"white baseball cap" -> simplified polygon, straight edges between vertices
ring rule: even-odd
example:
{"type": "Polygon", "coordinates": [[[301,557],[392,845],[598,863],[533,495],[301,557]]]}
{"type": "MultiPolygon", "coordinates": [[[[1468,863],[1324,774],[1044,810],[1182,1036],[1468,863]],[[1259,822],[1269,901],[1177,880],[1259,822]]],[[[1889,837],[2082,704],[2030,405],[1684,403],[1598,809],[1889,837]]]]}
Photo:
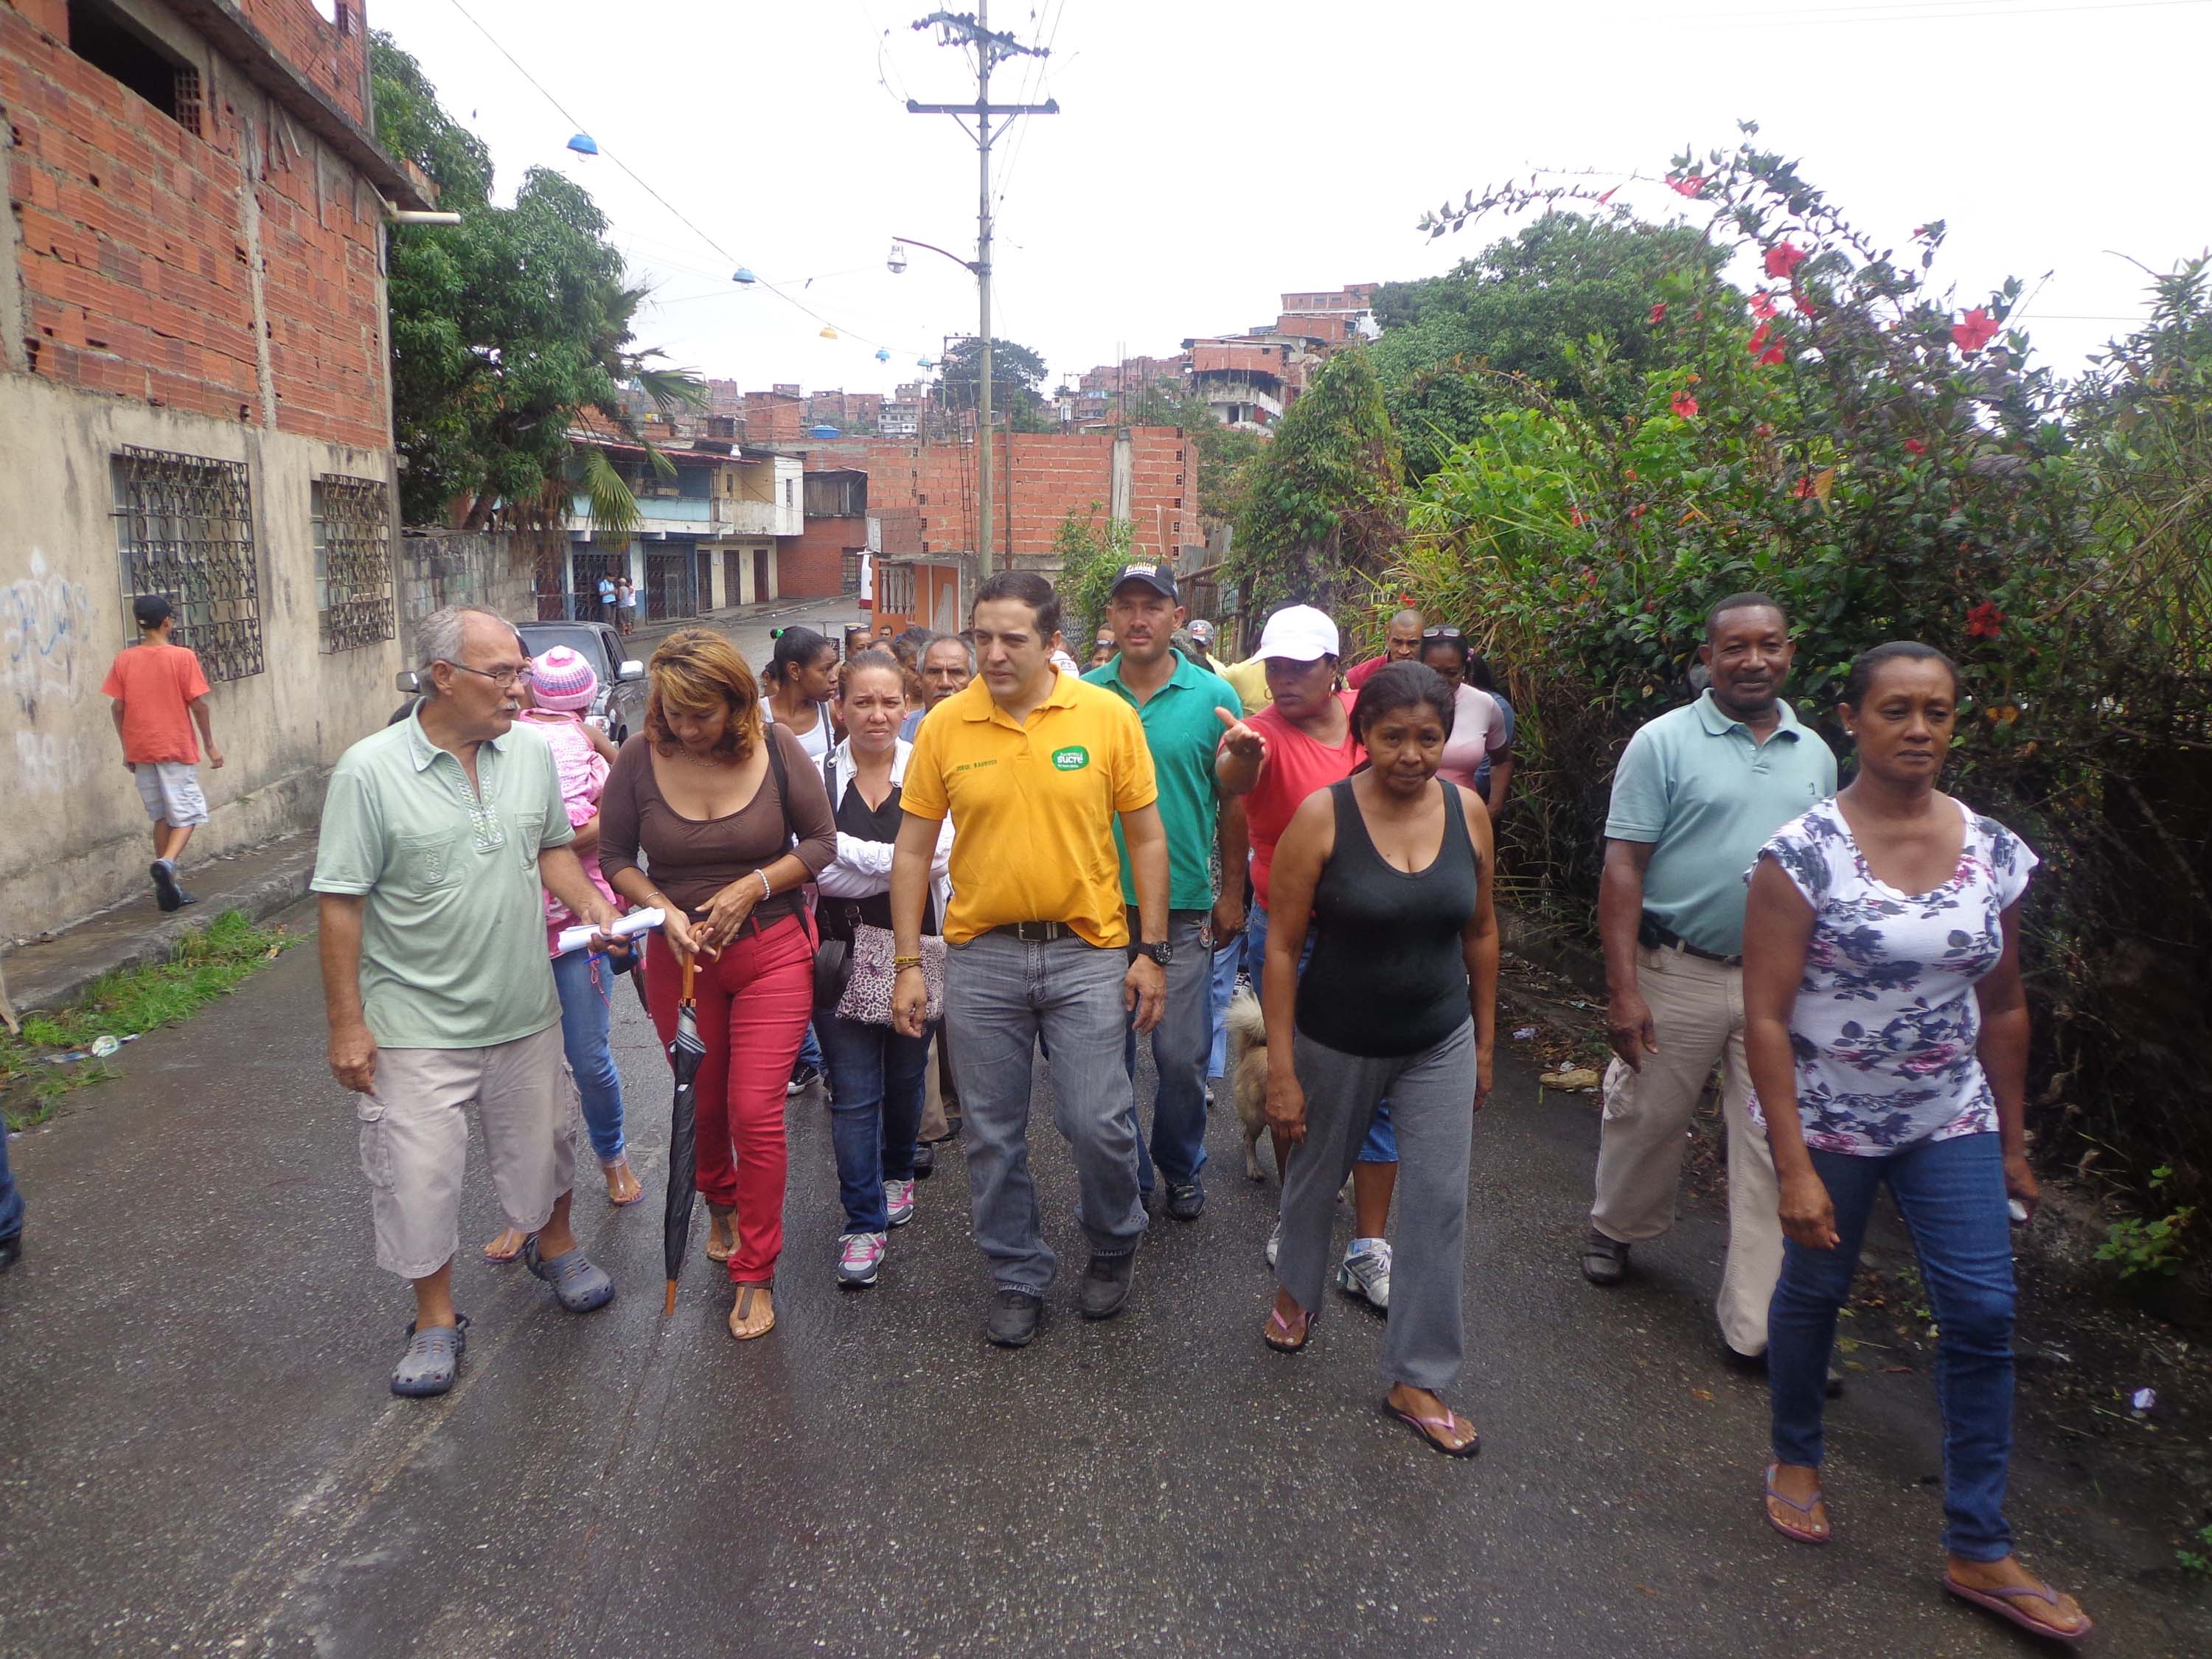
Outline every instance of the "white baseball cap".
{"type": "Polygon", "coordinates": [[[1340,640],[1337,626],[1326,613],[1313,606],[1299,605],[1281,608],[1267,618],[1255,654],[1261,659],[1277,658],[1305,662],[1340,654],[1340,640]]]}

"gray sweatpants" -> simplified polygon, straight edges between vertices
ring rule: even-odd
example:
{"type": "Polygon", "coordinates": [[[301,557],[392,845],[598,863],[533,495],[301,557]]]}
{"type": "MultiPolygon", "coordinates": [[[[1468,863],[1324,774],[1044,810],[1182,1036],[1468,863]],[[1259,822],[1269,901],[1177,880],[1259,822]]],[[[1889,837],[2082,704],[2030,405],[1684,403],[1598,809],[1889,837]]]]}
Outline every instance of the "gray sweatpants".
{"type": "Polygon", "coordinates": [[[1434,1047],[1413,1055],[1378,1060],[1350,1055],[1297,1035],[1294,1066],[1307,1104],[1306,1135],[1291,1156],[1281,1197],[1278,1284],[1305,1310],[1319,1312],[1333,1256],[1331,1236],[1337,1199],[1381,1100],[1389,1099],[1401,1150],[1389,1304],[1381,1368],[1384,1380],[1439,1393],[1456,1381],[1464,1355],[1462,1284],[1477,1054],[1471,1019],[1434,1047]]]}

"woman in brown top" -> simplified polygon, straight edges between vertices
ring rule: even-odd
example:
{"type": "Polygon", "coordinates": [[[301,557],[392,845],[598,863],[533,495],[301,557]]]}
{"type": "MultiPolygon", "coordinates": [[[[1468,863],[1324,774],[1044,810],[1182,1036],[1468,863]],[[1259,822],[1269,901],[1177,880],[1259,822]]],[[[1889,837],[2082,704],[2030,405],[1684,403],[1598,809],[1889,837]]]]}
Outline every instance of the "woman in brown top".
{"type": "Polygon", "coordinates": [[[665,909],[668,921],[647,950],[647,1000],[664,1042],[673,1035],[679,991],[678,952],[702,958],[696,988],[699,1030],[708,1049],[696,1079],[697,1184],[714,1218],[706,1254],[726,1263],[738,1291],[728,1328],[741,1340],[764,1335],[775,1323],[770,1287],[781,1243],[786,1170],[785,1085],[811,1013],[814,937],[800,890],[835,859],[836,830],[820,775],[789,731],[764,724],[760,689],[746,662],[726,638],[701,629],[672,633],[653,654],[644,731],[624,744],[601,798],[601,872],[632,902],[665,909]]]}

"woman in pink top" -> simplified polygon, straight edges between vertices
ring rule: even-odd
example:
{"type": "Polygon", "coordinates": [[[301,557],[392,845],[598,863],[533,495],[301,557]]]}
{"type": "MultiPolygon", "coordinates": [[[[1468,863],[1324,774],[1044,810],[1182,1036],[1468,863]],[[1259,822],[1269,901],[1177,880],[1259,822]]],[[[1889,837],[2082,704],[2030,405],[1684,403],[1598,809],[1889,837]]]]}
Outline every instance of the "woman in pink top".
{"type": "MultiPolygon", "coordinates": [[[[642,1186],[627,1164],[623,1132],[623,1100],[609,1042],[613,973],[606,958],[588,950],[554,954],[556,935],[578,920],[549,894],[545,898],[549,954],[562,1007],[564,1050],[578,1087],[583,1116],[606,1182],[608,1200],[617,1206],[636,1203],[643,1195],[642,1186]]],[[[599,802],[615,750],[604,734],[586,725],[580,712],[589,708],[599,689],[596,676],[586,659],[570,647],[553,647],[534,659],[526,706],[517,721],[544,738],[551,748],[570,824],[577,832],[574,846],[591,881],[618,908],[628,908],[601,876],[598,852],[599,802]]],[[[483,1248],[487,1259],[511,1261],[520,1253],[524,1237],[509,1228],[483,1248]]]]}
{"type": "Polygon", "coordinates": [[[1502,706],[1490,694],[1468,683],[1469,649],[1467,640],[1458,628],[1440,625],[1425,630],[1419,659],[1439,674],[1453,690],[1455,700],[1453,717],[1437,776],[1473,789],[1487,761],[1490,772],[1489,793],[1485,803],[1493,818],[1502,809],[1514,769],[1510,733],[1502,706]]]}
{"type": "MultiPolygon", "coordinates": [[[[1349,717],[1356,693],[1336,690],[1341,640],[1333,619],[1315,607],[1297,605],[1277,611],[1267,622],[1255,655],[1264,661],[1272,703],[1245,720],[1230,721],[1216,757],[1221,794],[1244,798],[1249,829],[1255,901],[1248,918],[1246,962],[1256,985],[1269,932],[1268,882],[1277,843],[1304,799],[1351,775],[1367,758],[1349,717]]],[[[1339,1288],[1388,1310],[1391,1255],[1384,1233],[1399,1163],[1387,1101],[1378,1108],[1354,1165],[1355,1234],[1335,1279],[1339,1288]]],[[[1277,1136],[1274,1149],[1279,1175],[1286,1169],[1291,1146],[1277,1136]]],[[[1270,1266],[1275,1261],[1279,1221],[1266,1248],[1270,1266]]]]}

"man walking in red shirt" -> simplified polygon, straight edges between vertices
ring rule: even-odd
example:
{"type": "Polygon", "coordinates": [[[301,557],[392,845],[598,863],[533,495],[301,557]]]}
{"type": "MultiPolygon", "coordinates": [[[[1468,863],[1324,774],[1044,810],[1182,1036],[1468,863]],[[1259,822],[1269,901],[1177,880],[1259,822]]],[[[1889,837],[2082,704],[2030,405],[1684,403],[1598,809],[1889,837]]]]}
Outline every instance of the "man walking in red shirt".
{"type": "Polygon", "coordinates": [[[176,864],[194,828],[208,820],[207,806],[197,778],[200,742],[204,742],[210,767],[220,769],[224,761],[212,738],[210,715],[205,700],[210,689],[193,651],[170,642],[173,608],[163,595],[141,595],[132,602],[142,640],[118,654],[101,689],[112,701],[112,716],[124,753],[153,824],[155,858],[149,870],[161,909],[171,912],[196,901],[178,884],[176,864]]]}

